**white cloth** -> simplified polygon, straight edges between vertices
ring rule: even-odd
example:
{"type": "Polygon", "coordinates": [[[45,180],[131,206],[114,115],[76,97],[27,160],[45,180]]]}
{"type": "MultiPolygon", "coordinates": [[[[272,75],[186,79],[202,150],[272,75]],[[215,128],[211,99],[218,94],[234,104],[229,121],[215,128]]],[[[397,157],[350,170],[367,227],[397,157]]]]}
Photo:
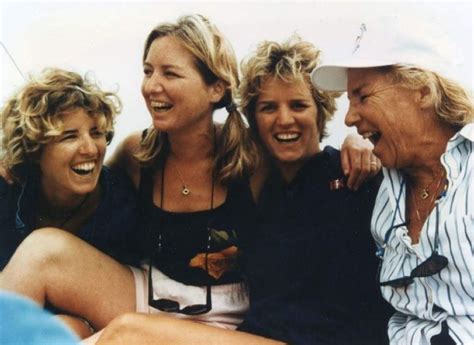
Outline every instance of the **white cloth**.
{"type": "MultiPolygon", "coordinates": [[[[448,187],[446,195],[438,200],[439,218],[439,242],[438,253],[448,258],[449,263],[439,274],[424,278],[414,278],[414,283],[405,287],[396,288],[385,286],[381,288],[383,297],[398,311],[390,320],[388,332],[391,344],[404,345],[429,345],[431,337],[441,332],[441,323],[446,320],[451,338],[458,344],[474,344],[474,288],[473,284],[474,264],[473,246],[474,242],[474,124],[468,124],[449,141],[446,151],[440,159],[447,173],[448,187]]],[[[386,245],[379,280],[383,282],[410,275],[412,270],[432,254],[436,229],[436,206],[423,225],[418,245],[412,245],[406,225],[393,231],[386,245]]],[[[371,230],[377,244],[381,246],[384,242],[386,233],[392,224],[398,225],[405,222],[406,192],[403,175],[400,171],[384,168],[384,179],[378,194],[371,222],[371,230]],[[397,198],[401,192],[399,204],[397,211],[397,198]]]]}
{"type": "MultiPolygon", "coordinates": [[[[142,270],[137,268],[131,267],[133,273],[135,278],[136,292],[136,311],[146,313],[160,313],[179,318],[190,319],[210,325],[228,329],[235,329],[243,321],[243,317],[249,307],[249,301],[247,292],[244,283],[227,284],[212,286],[211,290],[212,298],[212,308],[208,313],[190,316],[184,314],[163,312],[156,309],[148,305],[148,265],[144,265],[142,270]]],[[[206,300],[206,286],[192,286],[183,284],[170,278],[153,266],[152,271],[152,275],[154,294],[154,299],[164,298],[179,302],[181,309],[188,305],[199,304],[205,304],[206,300]]]]}
{"type": "MultiPolygon", "coordinates": [[[[143,269],[129,266],[134,275],[136,291],[136,312],[162,314],[178,318],[189,319],[212,326],[234,330],[243,321],[243,317],[249,307],[249,301],[246,286],[242,283],[229,284],[212,286],[212,309],[206,314],[190,316],[184,314],[163,312],[148,306],[148,265],[143,265],[143,269]]],[[[173,300],[179,302],[181,308],[194,304],[205,304],[206,300],[206,287],[191,286],[185,285],[170,278],[154,267],[152,269],[152,275],[154,294],[154,299],[164,298],[173,300]]],[[[82,341],[81,345],[95,345],[104,330],[101,330],[92,336],[82,341]]]]}

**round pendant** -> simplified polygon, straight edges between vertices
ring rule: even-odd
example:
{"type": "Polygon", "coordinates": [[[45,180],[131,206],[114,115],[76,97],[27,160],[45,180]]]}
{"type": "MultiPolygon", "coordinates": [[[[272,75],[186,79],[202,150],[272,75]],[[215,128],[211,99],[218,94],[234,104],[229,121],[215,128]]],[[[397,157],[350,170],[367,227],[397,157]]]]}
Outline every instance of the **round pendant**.
{"type": "Polygon", "coordinates": [[[182,193],[185,197],[186,196],[190,194],[190,190],[185,186],[183,186],[182,193]]]}
{"type": "Polygon", "coordinates": [[[425,189],[424,188],[420,195],[420,197],[424,200],[428,198],[429,196],[429,194],[427,190],[425,189]]]}

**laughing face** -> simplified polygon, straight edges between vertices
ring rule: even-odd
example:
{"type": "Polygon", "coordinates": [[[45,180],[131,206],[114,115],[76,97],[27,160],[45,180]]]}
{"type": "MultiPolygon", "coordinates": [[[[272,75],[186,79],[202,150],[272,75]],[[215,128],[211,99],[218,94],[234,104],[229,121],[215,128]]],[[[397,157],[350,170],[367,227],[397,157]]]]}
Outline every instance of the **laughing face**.
{"type": "Polygon", "coordinates": [[[317,108],[310,89],[304,81],[298,80],[289,83],[273,77],[263,82],[256,104],[255,118],[260,138],[271,155],[277,160],[279,165],[283,167],[299,167],[308,159],[320,151],[319,144],[320,133],[317,128],[317,108]]]}
{"type": "Polygon", "coordinates": [[[161,131],[172,132],[188,128],[195,129],[197,124],[204,123],[207,127],[212,114],[213,104],[218,102],[223,97],[223,90],[216,90],[215,85],[207,85],[196,67],[193,55],[176,39],[172,37],[165,36],[154,40],[151,45],[144,63],[144,76],[142,84],[142,94],[152,118],[154,127],[161,131]]]}
{"type": "Polygon", "coordinates": [[[65,197],[84,195],[91,192],[96,188],[100,173],[106,149],[106,141],[105,134],[98,128],[97,119],[90,116],[82,109],[77,109],[65,113],[61,115],[61,121],[63,125],[62,133],[53,141],[44,145],[39,162],[41,173],[41,182],[44,190],[52,191],[65,197]]]}
{"type": "Polygon", "coordinates": [[[356,126],[359,134],[368,139],[374,144],[373,152],[381,161],[384,166],[390,168],[403,168],[413,166],[416,162],[416,150],[423,136],[428,134],[424,130],[424,117],[421,112],[420,99],[420,92],[408,89],[391,82],[384,73],[374,68],[348,69],[348,95],[350,106],[345,118],[346,126],[356,126]]]}

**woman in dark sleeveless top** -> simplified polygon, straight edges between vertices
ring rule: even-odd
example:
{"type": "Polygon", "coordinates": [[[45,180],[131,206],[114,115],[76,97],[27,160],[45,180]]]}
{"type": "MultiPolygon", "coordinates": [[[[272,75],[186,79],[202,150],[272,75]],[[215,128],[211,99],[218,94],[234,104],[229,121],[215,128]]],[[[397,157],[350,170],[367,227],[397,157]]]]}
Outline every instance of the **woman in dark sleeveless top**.
{"type": "MultiPolygon", "coordinates": [[[[251,238],[254,203],[265,175],[263,170],[255,171],[258,151],[233,102],[238,78],[234,52],[215,26],[200,15],[181,17],[176,24],[161,24],[151,32],[146,42],[143,58],[144,74],[142,90],[153,124],[142,139],[141,133],[133,134],[122,143],[111,162],[112,166],[126,171],[140,191],[142,203],[143,231],[136,233],[144,242],[141,269],[122,265],[78,240],[49,231],[26,241],[14,258],[20,274],[1,281],[1,286],[31,297],[41,304],[47,302],[87,319],[95,330],[101,329],[116,317],[119,325],[132,317],[145,317],[147,321],[163,320],[165,328],[169,319],[158,315],[128,314],[136,310],[197,320],[212,325],[217,332],[236,328],[249,306],[238,264],[243,238],[251,238]],[[222,128],[212,123],[213,110],[226,107],[229,116],[222,128]],[[49,253],[36,254],[35,245],[40,239],[51,244],[49,253]],[[27,261],[28,269],[21,269],[27,261]]],[[[182,334],[190,334],[199,323],[189,321],[189,327],[182,334]]],[[[247,334],[241,340],[255,341],[264,339],[247,334]]],[[[139,337],[147,335],[141,331],[139,337]]]]}

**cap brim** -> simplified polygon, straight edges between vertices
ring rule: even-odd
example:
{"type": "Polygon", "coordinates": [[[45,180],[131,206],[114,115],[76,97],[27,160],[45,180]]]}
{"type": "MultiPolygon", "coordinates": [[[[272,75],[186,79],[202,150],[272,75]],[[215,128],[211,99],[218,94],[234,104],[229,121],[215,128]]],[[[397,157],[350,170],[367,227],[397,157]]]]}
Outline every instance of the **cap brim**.
{"type": "Polygon", "coordinates": [[[365,59],[360,59],[328,65],[322,65],[314,69],[311,75],[311,79],[314,86],[319,89],[325,91],[331,91],[338,92],[347,91],[347,70],[350,68],[366,68],[387,66],[395,64],[395,62],[391,61],[371,60],[365,59]]]}

